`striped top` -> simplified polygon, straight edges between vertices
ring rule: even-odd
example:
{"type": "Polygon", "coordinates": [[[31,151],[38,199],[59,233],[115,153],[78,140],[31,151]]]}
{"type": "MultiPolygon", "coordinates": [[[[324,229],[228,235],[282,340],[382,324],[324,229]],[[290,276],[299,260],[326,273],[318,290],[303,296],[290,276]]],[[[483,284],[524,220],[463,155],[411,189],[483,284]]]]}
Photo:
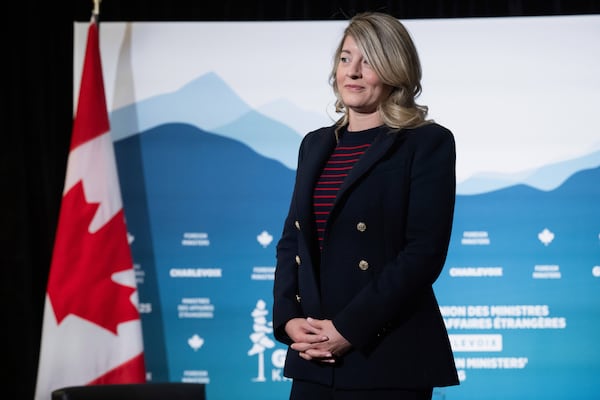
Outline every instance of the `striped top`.
{"type": "Polygon", "coordinates": [[[313,210],[317,232],[319,247],[322,251],[326,224],[338,192],[344,180],[360,157],[365,153],[370,146],[376,135],[385,130],[385,126],[382,126],[362,131],[348,132],[345,130],[341,131],[341,136],[339,141],[329,158],[323,169],[319,178],[316,183],[313,194],[313,210]]]}

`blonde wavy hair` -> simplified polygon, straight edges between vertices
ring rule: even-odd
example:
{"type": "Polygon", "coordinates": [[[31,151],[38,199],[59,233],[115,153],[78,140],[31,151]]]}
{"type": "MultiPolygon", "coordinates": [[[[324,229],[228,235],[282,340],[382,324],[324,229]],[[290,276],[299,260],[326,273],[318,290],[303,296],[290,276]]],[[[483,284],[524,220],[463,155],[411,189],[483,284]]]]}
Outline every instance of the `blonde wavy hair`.
{"type": "Polygon", "coordinates": [[[335,111],[344,115],[337,121],[338,128],[348,124],[348,113],[339,93],[335,77],[340,59],[343,43],[347,36],[351,36],[355,41],[363,55],[372,67],[382,82],[392,87],[392,91],[388,98],[379,105],[378,109],[385,124],[393,129],[411,128],[430,122],[426,119],[428,111],[427,106],[417,104],[415,100],[420,94],[422,90],[421,83],[422,71],[418,54],[415,46],[409,33],[399,20],[388,14],[377,12],[367,12],[358,14],[351,19],[347,27],[334,55],[333,66],[329,79],[336,97],[335,111]]]}

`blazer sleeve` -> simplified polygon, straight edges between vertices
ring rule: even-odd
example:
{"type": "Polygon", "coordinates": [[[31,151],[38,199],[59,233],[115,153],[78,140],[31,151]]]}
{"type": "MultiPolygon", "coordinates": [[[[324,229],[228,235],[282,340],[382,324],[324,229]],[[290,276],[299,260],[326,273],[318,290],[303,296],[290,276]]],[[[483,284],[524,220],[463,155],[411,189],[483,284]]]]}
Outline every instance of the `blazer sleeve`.
{"type": "MultiPolygon", "coordinates": [[[[291,319],[303,316],[301,308],[296,298],[298,291],[297,265],[295,263],[295,257],[298,253],[298,231],[294,224],[296,219],[295,215],[296,205],[296,185],[295,183],[291,199],[288,213],[285,220],[281,237],[277,244],[276,253],[276,259],[277,259],[273,289],[274,302],[273,303],[273,321],[274,335],[277,340],[288,345],[293,342],[285,332],[285,324],[291,319]]],[[[298,168],[301,164],[306,140],[306,136],[301,143],[298,156],[298,168]]],[[[297,170],[296,179],[298,174],[297,170]]]]}

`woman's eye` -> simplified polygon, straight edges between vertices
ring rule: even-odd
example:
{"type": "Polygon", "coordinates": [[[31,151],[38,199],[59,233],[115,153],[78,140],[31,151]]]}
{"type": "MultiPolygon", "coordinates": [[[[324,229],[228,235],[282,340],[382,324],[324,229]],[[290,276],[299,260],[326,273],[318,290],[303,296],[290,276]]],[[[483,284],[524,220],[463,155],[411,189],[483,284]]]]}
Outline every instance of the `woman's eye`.
{"type": "Polygon", "coordinates": [[[349,62],[349,58],[347,57],[341,57],[340,60],[342,63],[346,63],[349,62]]]}

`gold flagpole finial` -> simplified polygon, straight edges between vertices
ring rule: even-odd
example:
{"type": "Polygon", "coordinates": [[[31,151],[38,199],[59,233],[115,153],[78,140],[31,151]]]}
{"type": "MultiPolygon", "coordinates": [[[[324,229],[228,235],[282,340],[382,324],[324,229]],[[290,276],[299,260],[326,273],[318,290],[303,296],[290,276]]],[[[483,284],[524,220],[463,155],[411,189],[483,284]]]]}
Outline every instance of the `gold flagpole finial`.
{"type": "Polygon", "coordinates": [[[100,4],[101,0],[93,0],[94,4],[93,14],[96,16],[98,16],[100,11],[100,4]]]}

